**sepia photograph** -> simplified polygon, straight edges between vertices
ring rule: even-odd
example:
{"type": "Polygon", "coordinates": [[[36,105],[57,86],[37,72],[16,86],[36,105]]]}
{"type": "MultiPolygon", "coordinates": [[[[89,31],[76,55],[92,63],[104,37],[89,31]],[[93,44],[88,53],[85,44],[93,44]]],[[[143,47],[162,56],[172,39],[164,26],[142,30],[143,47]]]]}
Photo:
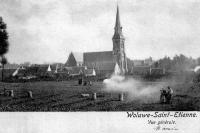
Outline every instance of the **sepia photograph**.
{"type": "Polygon", "coordinates": [[[76,0],[72,1],[68,0],[46,0],[42,1],[36,0],[0,0],[0,60],[1,64],[0,73],[0,112],[61,112],[78,111],[82,112],[89,111],[199,111],[200,109],[200,2],[193,0],[189,1],[169,0],[165,1],[157,0],[153,1],[143,0],[129,0],[125,1],[115,0],[76,0]]]}

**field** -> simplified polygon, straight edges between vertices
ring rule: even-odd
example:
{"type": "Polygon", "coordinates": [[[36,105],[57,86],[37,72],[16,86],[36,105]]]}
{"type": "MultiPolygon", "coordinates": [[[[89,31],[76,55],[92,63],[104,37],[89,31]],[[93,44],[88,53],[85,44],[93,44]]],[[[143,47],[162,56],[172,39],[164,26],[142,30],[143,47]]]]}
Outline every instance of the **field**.
{"type": "Polygon", "coordinates": [[[106,92],[102,90],[103,86],[102,82],[95,82],[90,86],[82,86],[78,85],[77,81],[62,81],[58,82],[54,81],[44,81],[40,82],[36,82],[16,83],[0,83],[0,92],[3,92],[3,88],[14,91],[14,97],[6,96],[2,94],[0,96],[0,111],[131,111],[135,110],[140,111],[156,111],[154,110],[163,111],[176,111],[180,110],[189,111],[200,110],[200,85],[191,83],[180,83],[172,86],[174,90],[174,94],[173,99],[171,104],[160,104],[158,99],[152,102],[142,102],[136,99],[131,100],[127,100],[125,95],[124,101],[119,101],[119,94],[106,92]],[[32,99],[27,96],[27,91],[32,91],[33,95],[32,99]],[[92,95],[95,91],[97,94],[97,99],[93,101],[92,95]],[[81,94],[89,94],[89,96],[81,96],[81,94]]]}

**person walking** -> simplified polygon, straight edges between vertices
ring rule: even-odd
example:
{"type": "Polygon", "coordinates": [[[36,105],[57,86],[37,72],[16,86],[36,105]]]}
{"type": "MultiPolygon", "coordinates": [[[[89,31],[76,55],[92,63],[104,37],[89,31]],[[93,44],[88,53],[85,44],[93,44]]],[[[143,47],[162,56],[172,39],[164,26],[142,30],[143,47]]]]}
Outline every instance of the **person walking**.
{"type": "Polygon", "coordinates": [[[173,90],[169,85],[167,88],[167,103],[171,103],[171,99],[173,94],[173,90]]]}

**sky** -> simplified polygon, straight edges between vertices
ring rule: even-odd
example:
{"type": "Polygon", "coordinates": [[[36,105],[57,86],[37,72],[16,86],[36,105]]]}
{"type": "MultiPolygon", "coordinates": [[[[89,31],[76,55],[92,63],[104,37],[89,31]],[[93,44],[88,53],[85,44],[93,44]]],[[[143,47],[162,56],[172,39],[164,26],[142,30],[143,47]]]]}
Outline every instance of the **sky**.
{"type": "Polygon", "coordinates": [[[177,54],[183,54],[195,58],[200,57],[200,2],[196,0],[122,0],[93,0],[0,0],[0,16],[2,16],[5,23],[7,23],[7,30],[9,34],[9,42],[10,44],[9,51],[6,55],[10,63],[21,63],[25,62],[38,63],[51,63],[58,62],[65,63],[70,52],[111,51],[113,46],[112,41],[112,37],[114,33],[114,28],[116,13],[116,7],[118,2],[119,7],[121,24],[123,28],[123,33],[125,37],[125,46],[127,57],[134,59],[144,59],[151,56],[154,59],[164,58],[162,57],[167,56],[172,57],[177,54]]]}

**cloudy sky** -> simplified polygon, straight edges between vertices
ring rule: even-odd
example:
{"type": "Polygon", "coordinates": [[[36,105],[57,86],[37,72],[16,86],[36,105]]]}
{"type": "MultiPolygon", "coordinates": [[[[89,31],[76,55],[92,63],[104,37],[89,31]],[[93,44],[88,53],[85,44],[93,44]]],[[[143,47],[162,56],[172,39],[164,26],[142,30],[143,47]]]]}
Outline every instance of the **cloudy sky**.
{"type": "MultiPolygon", "coordinates": [[[[112,50],[112,37],[114,32],[114,28],[117,0],[0,0],[0,16],[2,16],[8,27],[10,47],[7,55],[9,62],[22,63],[28,61],[33,63],[62,62],[64,63],[67,59],[69,53],[72,51],[78,52],[112,50]]],[[[123,27],[123,32],[126,39],[125,44],[127,56],[132,59],[143,59],[151,56],[155,59],[163,58],[166,55],[172,57],[176,54],[182,53],[188,56],[196,57],[200,57],[200,3],[196,0],[125,0],[118,0],[120,11],[121,23],[123,27]]]]}

